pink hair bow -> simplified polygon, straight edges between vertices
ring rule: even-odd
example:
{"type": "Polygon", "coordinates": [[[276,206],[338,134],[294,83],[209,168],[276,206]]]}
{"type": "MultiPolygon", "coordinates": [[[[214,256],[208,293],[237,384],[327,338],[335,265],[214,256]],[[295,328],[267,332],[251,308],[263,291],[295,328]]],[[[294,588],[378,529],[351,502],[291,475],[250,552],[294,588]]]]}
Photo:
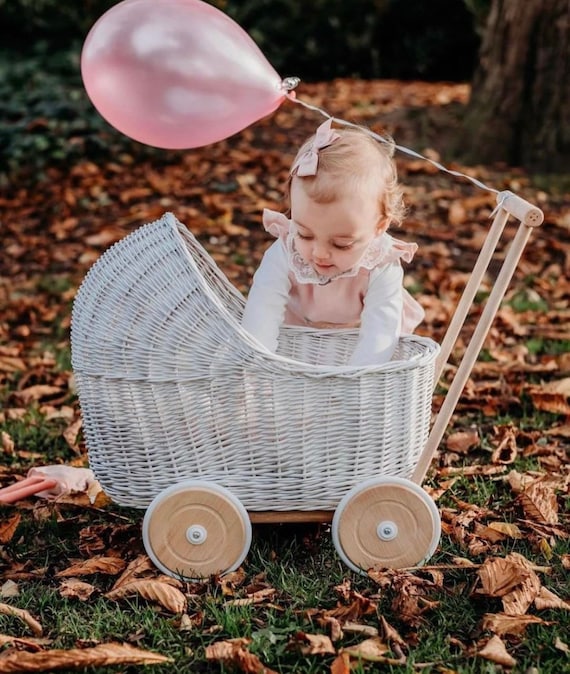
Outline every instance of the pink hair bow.
{"type": "Polygon", "coordinates": [[[315,138],[308,148],[298,156],[291,169],[291,173],[301,177],[306,176],[316,175],[318,164],[318,151],[330,145],[341,136],[332,130],[332,118],[329,118],[319,126],[315,134],[315,138]]]}

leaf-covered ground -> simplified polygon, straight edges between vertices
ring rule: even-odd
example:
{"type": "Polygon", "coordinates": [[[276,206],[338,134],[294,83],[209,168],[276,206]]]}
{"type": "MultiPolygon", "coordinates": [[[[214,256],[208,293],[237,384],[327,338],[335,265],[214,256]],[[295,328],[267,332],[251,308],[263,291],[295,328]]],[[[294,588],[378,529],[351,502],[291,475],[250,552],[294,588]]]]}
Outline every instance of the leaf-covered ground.
{"type": "MultiPolygon", "coordinates": [[[[433,566],[423,571],[377,571],[365,579],[336,578],[326,595],[301,608],[303,629],[271,631],[265,613],[291,611],[282,588],[264,571],[260,552],[231,578],[192,586],[159,576],[142,554],[139,518],[122,512],[99,493],[94,505],[84,493],[53,503],[33,498],[0,509],[0,566],[2,577],[0,612],[0,671],[36,671],[159,661],[172,653],[146,638],[119,627],[88,640],[64,638],[46,606],[50,596],[83,603],[88,622],[94,596],[134,613],[155,605],[181,635],[199,635],[200,649],[193,641],[186,662],[206,672],[213,662],[230,664],[245,672],[270,671],[366,671],[377,662],[401,672],[421,669],[417,650],[441,595],[469,598],[476,630],[459,624],[446,627],[455,659],[496,663],[499,669],[461,669],[433,652],[427,671],[494,671],[546,661],[545,673],[567,671],[569,646],[561,637],[569,608],[568,495],[568,449],[570,405],[569,267],[570,194],[559,179],[532,176],[508,167],[464,167],[444,155],[458,135],[457,120],[469,90],[463,85],[341,80],[301,87],[297,95],[339,117],[367,125],[420,152],[497,189],[516,192],[544,210],[545,224],[534,232],[434,462],[426,486],[440,507],[444,536],[433,566]],[[207,603],[251,611],[249,628],[231,630],[207,603]],[[528,629],[542,645],[546,654],[535,660],[525,645],[528,629]],[[40,605],[31,598],[29,587],[47,594],[40,605]],[[135,596],[142,604],[124,603],[135,596]],[[287,660],[294,651],[301,660],[287,660]]],[[[295,149],[322,117],[290,102],[271,116],[229,140],[188,152],[122,153],[103,163],[84,159],[66,167],[46,168],[38,181],[28,176],[7,184],[1,192],[0,321],[0,487],[21,479],[31,467],[60,463],[87,464],[69,357],[69,322],[74,293],[89,267],[111,243],[170,210],[197,235],[235,285],[244,292],[269,240],[259,224],[262,208],[284,209],[283,188],[295,149]]],[[[406,188],[409,217],[396,235],[421,244],[405,283],[427,310],[420,333],[441,341],[489,227],[496,196],[438,171],[429,163],[398,154],[399,173],[406,188]]],[[[301,540],[297,572],[318,573],[321,541],[322,530],[312,528],[301,540]]],[[[482,306],[476,304],[434,398],[434,412],[439,408],[482,306]]],[[[502,243],[476,299],[482,301],[491,289],[507,249],[502,243]]],[[[515,223],[506,225],[507,245],[514,235],[515,223]]]]}

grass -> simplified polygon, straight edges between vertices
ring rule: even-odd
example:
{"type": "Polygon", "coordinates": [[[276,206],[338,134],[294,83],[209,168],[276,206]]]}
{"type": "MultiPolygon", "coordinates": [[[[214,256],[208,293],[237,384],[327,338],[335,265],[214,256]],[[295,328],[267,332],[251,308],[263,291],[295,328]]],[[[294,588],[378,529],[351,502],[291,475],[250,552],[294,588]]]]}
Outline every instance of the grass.
{"type": "MultiPolygon", "coordinates": [[[[475,646],[492,636],[481,629],[483,614],[501,611],[501,600],[472,593],[477,583],[476,569],[448,568],[454,557],[465,557],[480,565],[489,555],[503,557],[516,551],[539,566],[550,566],[552,571],[540,579],[560,597],[570,596],[568,573],[561,563],[569,552],[568,539],[551,539],[551,556],[530,537],[503,541],[483,555],[472,555],[454,537],[444,534],[429,566],[441,567],[444,581],[426,595],[433,606],[412,623],[403,619],[398,603],[399,591],[394,583],[382,587],[367,576],[357,575],[345,567],[336,554],[326,525],[257,525],[245,565],[246,583],[228,597],[216,578],[199,586],[186,582],[183,587],[188,599],[187,614],[194,619],[190,629],[181,629],[180,618],[139,597],[115,602],[104,597],[117,578],[101,574],[81,579],[96,589],[87,601],[63,597],[60,591],[61,578],[55,575],[73,560],[87,557],[85,542],[95,531],[111,550],[111,554],[131,558],[143,550],[140,538],[141,512],[112,504],[96,509],[39,503],[32,509],[0,507],[0,522],[18,512],[23,516],[14,538],[2,548],[2,573],[9,578],[17,568],[27,571],[40,570],[38,577],[16,581],[21,594],[6,601],[31,613],[44,627],[50,648],[68,649],[110,642],[123,642],[170,656],[175,664],[153,665],[153,671],[232,672],[232,668],[205,660],[205,648],[225,639],[249,638],[249,651],[258,656],[265,665],[283,674],[310,674],[330,671],[333,655],[303,655],[298,648],[298,633],[327,634],[329,628],[318,620],[318,614],[344,604],[336,588],[348,580],[352,591],[374,603],[374,612],[356,617],[357,623],[378,628],[381,615],[395,628],[407,644],[405,664],[380,664],[381,671],[403,674],[422,672],[454,672],[458,674],[498,674],[505,669],[475,655],[475,646]],[[276,591],[270,600],[257,605],[231,605],[230,599],[244,597],[246,584],[260,582],[276,591]],[[123,532],[112,545],[110,540],[119,526],[123,532]]],[[[509,651],[518,660],[515,671],[559,674],[569,670],[568,655],[554,645],[567,643],[570,619],[567,609],[537,612],[549,625],[530,625],[522,636],[507,638],[509,651]]],[[[77,458],[61,436],[65,424],[60,418],[47,422],[38,405],[30,405],[24,417],[4,420],[0,428],[13,438],[16,447],[25,447],[30,454],[6,456],[4,463],[23,473],[42,456],[45,463],[68,462],[77,458]]],[[[497,521],[517,521],[516,501],[502,478],[460,476],[438,502],[440,509],[457,509],[460,502],[494,511],[497,521]]],[[[522,405],[520,418],[505,415],[491,420],[479,414],[455,419],[456,429],[475,424],[482,429],[511,422],[528,429],[547,428],[556,417],[533,410],[530,403],[522,405]]],[[[29,638],[29,630],[19,618],[0,614],[0,634],[29,638]]],[[[508,469],[531,471],[541,469],[536,457],[519,457],[508,469]]],[[[2,394],[5,404],[17,389],[23,373],[15,373],[5,380],[2,394]]],[[[485,462],[489,443],[483,432],[481,446],[465,462],[485,462]]],[[[335,648],[348,648],[362,641],[363,635],[346,632],[335,648]]],[[[536,347],[542,352],[559,353],[568,345],[546,340],[536,347]]],[[[70,359],[66,345],[52,367],[63,375],[70,359]]],[[[378,670],[378,663],[362,660],[350,671],[366,673],[378,670]]],[[[59,346],[61,337],[58,318],[51,334],[59,346]]],[[[90,667],[91,674],[115,671],[114,667],[90,667]]],[[[53,293],[66,292],[68,284],[57,281],[53,293]]],[[[414,576],[430,580],[430,571],[417,571],[414,576]]],[[[71,393],[67,404],[77,404],[71,393]]],[[[43,288],[52,291],[52,285],[46,281],[43,288]]]]}
{"type": "MultiPolygon", "coordinates": [[[[99,590],[85,603],[60,596],[56,574],[71,559],[83,556],[78,546],[85,527],[110,526],[120,517],[137,529],[141,516],[137,512],[112,505],[99,512],[80,511],[54,507],[50,517],[39,519],[24,511],[19,533],[3,552],[30,568],[45,568],[45,574],[39,580],[18,583],[22,593],[11,603],[31,612],[46,628],[46,636],[52,640],[50,647],[66,649],[116,640],[170,655],[177,664],[154,666],[154,672],[189,671],[197,672],[216,671],[217,666],[205,661],[204,648],[221,639],[250,638],[250,651],[277,672],[306,674],[328,671],[333,655],[303,656],[292,645],[298,632],[321,633],[327,630],[309,618],[310,609],[333,609],[339,600],[335,587],[349,578],[353,589],[367,597],[379,598],[377,612],[358,618],[359,623],[377,626],[380,614],[410,642],[408,664],[398,666],[386,665],[382,671],[404,673],[423,671],[453,671],[459,674],[481,674],[504,671],[484,660],[467,656],[458,643],[468,645],[485,636],[480,626],[483,613],[500,611],[500,601],[471,594],[477,576],[472,569],[453,569],[445,572],[445,583],[429,596],[438,604],[424,615],[415,628],[403,623],[392,605],[394,588],[380,589],[371,579],[349,572],[338,559],[325,526],[257,526],[245,569],[250,581],[262,574],[265,583],[276,590],[270,605],[230,605],[218,582],[207,583],[197,595],[189,584],[186,588],[190,598],[188,614],[201,613],[201,624],[185,632],[179,629],[179,617],[160,611],[141,598],[116,603],[101,596],[115,580],[104,575],[85,579],[99,590]]],[[[566,640],[570,624],[569,611],[549,611],[539,614],[554,624],[547,626],[530,626],[512,650],[519,663],[516,671],[524,672],[535,666],[541,674],[562,674],[566,656],[553,646],[556,639],[566,640]]],[[[440,506],[453,505],[451,497],[498,510],[509,506],[500,484],[486,479],[460,479],[440,506]]],[[[568,542],[557,544],[546,583],[561,596],[569,596],[567,571],[560,564],[561,555],[568,553],[568,542]]],[[[523,540],[504,545],[497,555],[519,552],[539,565],[547,563],[528,541],[523,540]]],[[[430,564],[446,565],[454,555],[464,556],[466,552],[444,535],[440,547],[430,564]]],[[[28,633],[21,620],[0,614],[0,633],[24,638],[28,633]]],[[[338,646],[349,647],[363,640],[360,636],[347,634],[338,646]]],[[[355,671],[367,672],[378,671],[373,663],[362,662],[355,671]]],[[[92,668],[92,674],[108,672],[110,668],[92,668]]],[[[13,509],[3,508],[2,515],[9,515],[13,509]]]]}
{"type": "MultiPolygon", "coordinates": [[[[506,669],[475,655],[476,648],[492,636],[481,629],[483,614],[501,612],[501,601],[472,592],[477,584],[477,569],[451,568],[454,557],[466,557],[477,566],[489,557],[520,553],[537,565],[551,567],[551,572],[540,576],[542,583],[562,598],[570,597],[569,573],[562,563],[570,551],[568,539],[550,537],[544,548],[529,529],[521,540],[505,539],[479,555],[471,552],[455,537],[445,531],[430,565],[441,569],[442,579],[425,596],[431,607],[410,623],[401,612],[402,591],[394,578],[383,586],[346,568],[336,554],[327,525],[259,525],[254,528],[254,539],[244,566],[245,583],[228,596],[217,578],[202,584],[184,583],[191,626],[181,625],[181,618],[142,598],[114,601],[104,597],[117,578],[101,574],[81,578],[96,589],[87,601],[62,596],[59,572],[75,560],[98,554],[110,554],[131,559],[144,552],[140,532],[142,512],[109,504],[101,508],[54,505],[39,500],[34,507],[0,507],[0,524],[18,512],[22,517],[15,535],[0,551],[0,568],[4,578],[15,577],[20,595],[1,600],[28,611],[43,625],[50,648],[68,649],[112,642],[123,642],[172,657],[174,664],[154,665],[152,671],[231,672],[231,667],[206,660],[205,648],[225,639],[249,638],[248,650],[269,667],[283,674],[313,674],[330,671],[334,655],[304,655],[298,648],[299,633],[328,634],[331,627],[319,621],[319,615],[351,602],[341,599],[337,587],[349,580],[351,591],[373,603],[373,612],[355,616],[356,623],[379,629],[381,616],[393,626],[407,644],[405,664],[394,664],[352,660],[353,672],[433,673],[498,674],[506,669]],[[261,582],[275,591],[271,599],[256,605],[232,605],[231,599],[247,597],[246,585],[261,582]],[[103,543],[91,554],[88,545],[95,538],[103,543]],[[17,571],[36,575],[18,577],[17,571]]],[[[47,420],[39,404],[31,403],[21,418],[4,418],[0,427],[24,453],[4,453],[4,464],[14,473],[24,474],[31,465],[73,461],[78,458],[61,436],[67,422],[62,419],[47,420]]],[[[559,674],[570,669],[568,654],[560,650],[568,640],[570,611],[561,609],[534,612],[550,624],[529,626],[522,636],[504,638],[517,663],[514,671],[559,674]]],[[[460,502],[492,511],[494,521],[520,522],[520,508],[502,476],[460,476],[438,502],[441,511],[460,511],[460,502]]],[[[558,417],[532,408],[531,401],[523,400],[517,416],[504,412],[491,420],[479,412],[455,417],[450,432],[475,425],[480,429],[481,445],[464,458],[465,465],[488,462],[493,427],[512,424],[529,431],[551,427],[558,417]]],[[[58,356],[49,360],[53,378],[63,377],[70,370],[69,346],[62,339],[61,317],[66,310],[54,313],[53,324],[36,348],[39,356],[46,348],[58,356]]],[[[17,617],[0,614],[0,634],[29,639],[30,629],[17,617]]],[[[26,373],[16,372],[5,377],[1,394],[4,408],[10,407],[26,373]]],[[[67,279],[45,279],[41,283],[42,291],[56,300],[70,290],[67,279]]],[[[566,353],[569,342],[546,340],[535,343],[534,353],[566,353]]],[[[506,470],[540,471],[538,457],[520,455],[506,470]]],[[[334,647],[338,650],[359,644],[366,637],[346,631],[334,647]]],[[[568,522],[568,500],[561,497],[561,523],[568,522]]],[[[417,579],[432,580],[430,569],[413,573],[417,579]]],[[[92,667],[91,674],[114,672],[116,667],[92,667]]],[[[77,405],[74,394],[69,392],[64,404],[77,405]]],[[[429,477],[430,486],[437,487],[437,476],[429,477]]],[[[473,529],[466,527],[463,531],[468,538],[473,529]]]]}

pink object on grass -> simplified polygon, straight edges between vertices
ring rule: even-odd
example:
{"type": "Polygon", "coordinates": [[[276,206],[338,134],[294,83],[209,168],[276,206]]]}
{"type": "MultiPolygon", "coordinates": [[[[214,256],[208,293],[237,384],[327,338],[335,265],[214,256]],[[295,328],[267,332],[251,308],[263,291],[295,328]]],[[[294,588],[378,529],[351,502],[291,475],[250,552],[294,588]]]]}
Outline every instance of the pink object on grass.
{"type": "Polygon", "coordinates": [[[48,498],[54,498],[64,493],[79,492],[87,491],[89,487],[95,480],[93,472],[89,469],[58,465],[54,465],[30,469],[26,478],[0,490],[0,503],[10,504],[33,495],[48,498]]]}

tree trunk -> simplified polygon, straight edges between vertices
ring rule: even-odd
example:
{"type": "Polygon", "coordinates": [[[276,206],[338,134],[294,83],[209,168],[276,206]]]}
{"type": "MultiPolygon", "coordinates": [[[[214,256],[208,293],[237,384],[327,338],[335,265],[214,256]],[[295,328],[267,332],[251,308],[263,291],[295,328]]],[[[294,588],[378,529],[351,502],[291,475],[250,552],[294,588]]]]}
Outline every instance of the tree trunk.
{"type": "Polygon", "coordinates": [[[535,172],[570,172],[570,0],[493,0],[479,51],[480,61],[472,82],[472,91],[464,122],[465,139],[465,154],[469,161],[487,163],[501,161],[524,167],[535,172]]]}

